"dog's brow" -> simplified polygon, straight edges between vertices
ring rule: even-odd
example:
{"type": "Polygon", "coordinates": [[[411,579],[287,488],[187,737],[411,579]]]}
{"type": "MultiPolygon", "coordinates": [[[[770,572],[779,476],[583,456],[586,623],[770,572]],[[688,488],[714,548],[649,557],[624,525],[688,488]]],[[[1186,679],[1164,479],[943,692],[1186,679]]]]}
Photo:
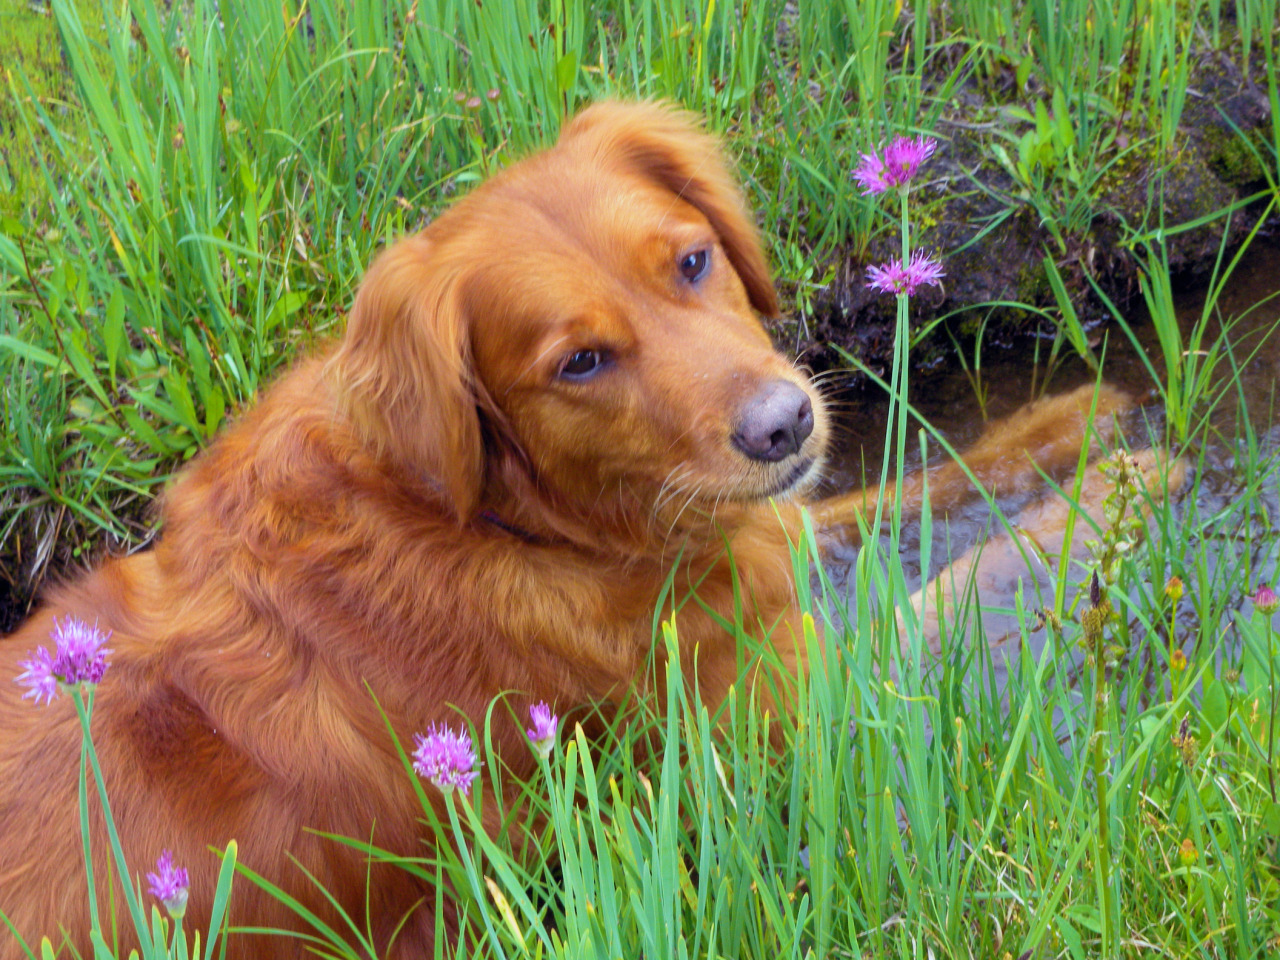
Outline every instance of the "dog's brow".
{"type": "Polygon", "coordinates": [[[562,335],[550,344],[527,365],[522,369],[508,386],[504,393],[504,397],[509,396],[510,391],[525,375],[542,361],[545,357],[559,346],[567,341],[570,338],[562,335]]]}
{"type": "MultiPolygon", "coordinates": [[[[694,180],[696,176],[707,162],[707,160],[704,156],[698,163],[682,185],[679,191],[673,192],[674,199],[677,200],[683,200],[685,191],[694,180]]],[[[669,202],[668,208],[664,213],[658,224],[660,230],[664,224],[667,217],[674,208],[674,200],[669,202]]]]}

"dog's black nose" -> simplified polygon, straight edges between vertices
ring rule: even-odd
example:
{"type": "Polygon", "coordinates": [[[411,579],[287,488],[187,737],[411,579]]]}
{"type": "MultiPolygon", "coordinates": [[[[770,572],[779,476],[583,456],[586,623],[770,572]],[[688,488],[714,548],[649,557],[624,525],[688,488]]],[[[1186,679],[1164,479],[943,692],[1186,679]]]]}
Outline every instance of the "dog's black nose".
{"type": "Polygon", "coordinates": [[[797,452],[814,427],[814,415],[811,401],[807,393],[793,382],[778,379],[768,383],[742,407],[740,423],[732,436],[733,444],[750,459],[776,463],[797,452]]]}

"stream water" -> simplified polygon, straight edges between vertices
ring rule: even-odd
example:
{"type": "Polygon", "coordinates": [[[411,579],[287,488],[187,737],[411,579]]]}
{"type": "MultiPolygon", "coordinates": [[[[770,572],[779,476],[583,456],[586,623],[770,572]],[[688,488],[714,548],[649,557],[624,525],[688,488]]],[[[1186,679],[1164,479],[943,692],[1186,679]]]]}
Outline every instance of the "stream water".
{"type": "MultiPolygon", "coordinates": [[[[1172,500],[1179,522],[1194,523],[1197,537],[1222,537],[1223,549],[1209,551],[1212,577],[1242,598],[1263,582],[1274,584],[1279,543],[1273,532],[1280,513],[1280,489],[1275,464],[1280,438],[1277,386],[1280,368],[1280,244],[1255,244],[1230,276],[1208,326],[1205,348],[1226,328],[1230,351],[1218,361],[1207,396],[1223,395],[1207,409],[1210,428],[1180,451],[1194,476],[1172,500]],[[1240,511],[1248,483],[1245,467],[1243,418],[1257,434],[1262,478],[1252,494],[1254,510],[1240,511]],[[1250,536],[1242,536],[1242,523],[1251,526],[1250,536]]],[[[1039,343],[1039,361],[1034,343],[1015,350],[991,350],[979,368],[936,375],[912,374],[911,406],[960,452],[980,437],[986,423],[1013,415],[1042,391],[1054,395],[1093,381],[1095,374],[1073,355],[1056,369],[1045,386],[1045,363],[1049,342],[1039,343]]],[[[1115,324],[1106,333],[1103,378],[1135,398],[1135,408],[1123,417],[1119,427],[1131,449],[1165,445],[1165,411],[1145,358],[1163,379],[1164,361],[1154,323],[1138,314],[1133,325],[1137,348],[1115,324]]],[[[888,415],[887,399],[867,393],[839,398],[838,434],[826,493],[853,490],[878,479],[888,415]]],[[[934,517],[930,570],[920,570],[920,523],[913,521],[902,532],[904,566],[912,590],[945,571],[949,561],[984,543],[1001,528],[985,501],[978,497],[944,517],[934,517]]],[[[1012,576],[980,581],[981,626],[987,642],[1012,657],[1019,631],[1012,607],[1021,582],[1027,609],[1038,608],[1037,587],[1051,597],[1048,572],[1022,564],[1012,576]]],[[[825,567],[837,589],[851,597],[856,546],[836,544],[825,567]]],[[[1204,284],[1174,296],[1184,342],[1201,316],[1207,289],[1204,284]]],[[[912,440],[907,470],[919,470],[922,461],[918,443],[912,440]]],[[[1078,532],[1072,555],[1087,557],[1084,540],[1097,534],[1078,532]]],[[[938,442],[928,444],[930,464],[944,457],[938,442]]],[[[1030,636],[1030,650],[1038,655],[1045,631],[1030,636]]],[[[1025,502],[1002,503],[1006,516],[1013,516],[1025,502]]],[[[921,423],[912,421],[910,436],[914,438],[921,423]]]]}

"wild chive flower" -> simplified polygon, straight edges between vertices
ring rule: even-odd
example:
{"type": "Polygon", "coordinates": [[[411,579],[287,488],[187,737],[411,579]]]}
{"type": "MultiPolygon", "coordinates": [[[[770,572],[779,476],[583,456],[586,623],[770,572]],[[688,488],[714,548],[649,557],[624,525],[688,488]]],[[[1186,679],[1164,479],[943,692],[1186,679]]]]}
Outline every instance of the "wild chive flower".
{"type": "Polygon", "coordinates": [[[47,704],[56,696],[60,685],[73,686],[84,683],[97,684],[103,679],[107,666],[107,656],[112,652],[103,646],[111,634],[69,615],[61,624],[56,619],[49,638],[54,641],[55,652],[51,655],[45,647],[40,647],[26,660],[19,663],[23,670],[15,680],[29,689],[22,697],[32,697],[38,705],[42,700],[47,704]]]}
{"type": "Polygon", "coordinates": [[[918,287],[925,284],[940,285],[941,278],[945,275],[940,262],[921,251],[916,251],[907,264],[900,261],[892,261],[881,266],[870,266],[867,271],[868,284],[874,289],[886,293],[912,295],[918,287]]]}
{"type": "Polygon", "coordinates": [[[914,139],[898,136],[883,151],[882,155],[874,152],[861,155],[859,165],[854,172],[854,177],[863,187],[863,195],[874,195],[909,184],[922,164],[935,152],[938,143],[935,139],[922,136],[914,139]]]}
{"type": "Polygon", "coordinates": [[[51,702],[58,692],[58,682],[53,673],[53,659],[45,647],[38,647],[28,660],[18,662],[19,666],[26,669],[16,677],[16,682],[28,688],[23,698],[32,697],[38,706],[42,700],[47,704],[51,702]]]}
{"type": "Polygon", "coordinates": [[[152,896],[161,901],[172,918],[176,920],[183,918],[188,899],[189,879],[187,869],[174,866],[172,851],[164,850],[158,859],[156,865],[156,871],[147,874],[148,889],[152,896]]]}
{"type": "Polygon", "coordinates": [[[432,725],[425,736],[415,734],[417,745],[414,754],[413,768],[422,776],[428,779],[446,794],[456,787],[464,794],[469,794],[471,783],[478,774],[474,769],[478,760],[469,735],[465,730],[458,733],[442,725],[432,725]]]}
{"type": "Polygon", "coordinates": [[[544,702],[540,702],[531,706],[529,710],[532,726],[525,731],[532,744],[540,756],[544,758],[548,757],[554,745],[557,731],[558,717],[552,713],[548,705],[544,702]]]}
{"type": "Polygon", "coordinates": [[[1280,606],[1280,598],[1269,586],[1263,585],[1258,588],[1253,600],[1254,608],[1264,614],[1274,613],[1280,606]]]}

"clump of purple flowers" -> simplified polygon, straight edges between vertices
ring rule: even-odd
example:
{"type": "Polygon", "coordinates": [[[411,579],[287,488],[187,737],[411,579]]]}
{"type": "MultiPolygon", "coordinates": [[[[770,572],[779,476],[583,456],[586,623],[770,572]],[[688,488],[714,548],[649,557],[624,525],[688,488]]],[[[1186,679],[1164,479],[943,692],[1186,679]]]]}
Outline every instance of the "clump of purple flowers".
{"type": "Polygon", "coordinates": [[[176,920],[181,919],[184,914],[188,898],[189,884],[188,872],[185,868],[174,866],[172,851],[164,850],[158,859],[156,865],[156,871],[147,873],[148,889],[152,896],[161,901],[172,918],[176,920]]]}
{"type": "Polygon", "coordinates": [[[922,163],[932,156],[937,147],[937,141],[933,138],[921,136],[914,139],[900,136],[893,139],[880,155],[874,152],[862,154],[858,168],[854,171],[854,177],[863,187],[863,195],[872,195],[882,193],[892,188],[905,187],[913,179],[922,163]]]}
{"type": "Polygon", "coordinates": [[[868,268],[867,275],[868,283],[872,288],[885,293],[912,295],[918,287],[925,284],[939,285],[944,274],[940,261],[920,251],[916,251],[911,257],[909,262],[892,261],[881,266],[872,266],[868,268]]]}
{"type": "Polygon", "coordinates": [[[446,794],[457,788],[464,794],[469,794],[471,784],[477,775],[475,768],[478,760],[467,731],[456,732],[442,725],[433,725],[424,736],[416,733],[413,767],[422,776],[428,779],[446,794]]]}
{"type": "Polygon", "coordinates": [[[539,755],[544,758],[548,757],[555,743],[558,721],[558,717],[551,713],[550,707],[544,702],[538,702],[530,707],[529,711],[532,727],[525,730],[526,734],[539,755]]]}
{"type": "Polygon", "coordinates": [[[854,172],[854,177],[863,187],[864,195],[881,194],[892,188],[897,190],[902,206],[904,238],[904,255],[901,259],[868,268],[868,283],[875,290],[909,298],[922,285],[939,285],[944,274],[940,261],[919,251],[906,257],[906,214],[909,186],[922,164],[936,151],[937,141],[929,137],[911,138],[900,136],[893,139],[883,152],[862,154],[858,168],[854,172]]]}
{"type": "Polygon", "coordinates": [[[61,624],[55,618],[50,637],[56,647],[52,655],[43,645],[18,665],[24,669],[15,681],[28,688],[23,698],[32,697],[38,705],[43,700],[47,705],[57,695],[60,685],[74,686],[86,683],[95,685],[103,679],[107,666],[107,656],[112,652],[104,646],[111,634],[69,615],[61,624]]]}

